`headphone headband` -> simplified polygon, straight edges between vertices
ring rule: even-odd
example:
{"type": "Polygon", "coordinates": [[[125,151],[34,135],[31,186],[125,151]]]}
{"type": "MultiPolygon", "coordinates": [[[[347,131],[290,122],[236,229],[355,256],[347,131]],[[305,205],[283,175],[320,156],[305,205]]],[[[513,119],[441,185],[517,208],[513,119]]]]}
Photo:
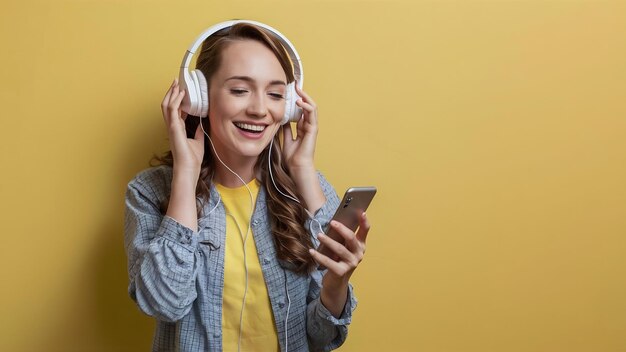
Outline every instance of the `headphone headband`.
{"type": "MultiPolygon", "coordinates": [[[[182,110],[194,116],[204,117],[208,116],[209,105],[208,88],[208,83],[202,72],[199,69],[189,70],[189,66],[192,58],[202,43],[209,37],[220,30],[231,27],[236,24],[244,23],[260,27],[268,31],[279,41],[290,58],[293,65],[294,77],[299,88],[302,89],[303,85],[303,70],[301,60],[295,48],[288,39],[275,29],[262,23],[248,20],[231,20],[216,24],[206,30],[195,39],[191,46],[185,53],[181,65],[179,75],[181,88],[187,92],[182,101],[182,110]]],[[[285,124],[291,121],[296,123],[302,115],[302,110],[296,103],[298,96],[295,82],[291,82],[287,84],[285,92],[285,113],[280,123],[285,124]]]]}
{"type": "Polygon", "coordinates": [[[281,43],[287,52],[294,66],[294,76],[299,87],[302,88],[304,76],[303,73],[303,69],[300,57],[295,48],[288,39],[277,30],[265,24],[259,22],[248,20],[231,20],[229,21],[225,21],[212,26],[198,36],[186,52],[181,63],[181,73],[188,70],[192,57],[200,46],[208,37],[221,30],[232,26],[239,23],[245,23],[255,25],[271,32],[281,43]]]}

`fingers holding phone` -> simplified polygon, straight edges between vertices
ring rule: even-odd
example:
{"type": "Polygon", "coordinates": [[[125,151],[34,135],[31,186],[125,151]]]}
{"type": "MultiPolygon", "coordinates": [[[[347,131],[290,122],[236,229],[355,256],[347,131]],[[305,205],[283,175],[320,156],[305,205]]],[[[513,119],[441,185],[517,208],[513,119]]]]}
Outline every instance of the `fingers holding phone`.
{"type": "Polygon", "coordinates": [[[315,250],[311,250],[311,254],[318,263],[328,269],[334,276],[348,280],[350,276],[363,259],[365,253],[367,233],[369,232],[370,224],[364,211],[359,217],[359,224],[356,233],[345,225],[337,221],[333,220],[330,225],[332,231],[338,234],[343,239],[342,243],[336,240],[327,235],[320,233],[318,238],[325,249],[324,253],[315,250]]]}
{"type": "MultiPolygon", "coordinates": [[[[346,269],[346,265],[334,265],[343,262],[353,269],[355,268],[362,259],[365,252],[365,243],[370,227],[370,225],[365,212],[376,193],[376,187],[353,187],[347,190],[327,229],[325,234],[317,235],[320,243],[317,249],[311,252],[315,259],[322,269],[329,268],[338,274],[342,273],[342,268],[346,269]],[[347,255],[346,250],[351,253],[354,256],[347,255]]],[[[343,269],[343,275],[347,272],[343,269]]]]}
{"type": "MultiPolygon", "coordinates": [[[[342,224],[355,234],[358,228],[362,223],[363,214],[367,209],[377,191],[375,187],[352,187],[346,191],[342,200],[331,221],[331,224],[335,221],[342,224]]],[[[344,243],[344,238],[338,233],[336,228],[331,225],[325,234],[339,243],[344,243]]],[[[316,251],[331,257],[334,253],[328,251],[324,243],[321,243],[316,251]]],[[[367,222],[363,224],[369,226],[367,222]]],[[[368,232],[365,232],[365,237],[368,232]]]]}

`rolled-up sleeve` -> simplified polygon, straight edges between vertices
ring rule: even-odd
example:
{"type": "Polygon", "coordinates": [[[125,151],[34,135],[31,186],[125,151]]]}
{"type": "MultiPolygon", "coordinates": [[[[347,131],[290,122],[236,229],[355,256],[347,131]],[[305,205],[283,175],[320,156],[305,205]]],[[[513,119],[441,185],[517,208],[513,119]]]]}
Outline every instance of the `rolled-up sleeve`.
{"type": "Polygon", "coordinates": [[[125,245],[128,261],[129,283],[129,294],[143,312],[160,320],[173,322],[179,320],[188,313],[197,296],[195,285],[199,262],[196,257],[198,242],[198,236],[194,231],[177,222],[171,217],[161,215],[158,206],[157,191],[151,187],[143,175],[136,178],[128,184],[125,200],[125,245]]]}
{"type": "MultiPolygon", "coordinates": [[[[309,347],[315,351],[322,350],[327,351],[335,349],[342,345],[346,339],[353,312],[357,305],[357,301],[353,291],[353,287],[349,283],[347,300],[341,315],[339,318],[334,317],[322,303],[320,299],[322,284],[322,280],[325,270],[316,270],[311,274],[309,287],[307,313],[307,333],[309,341],[309,347]]],[[[328,182],[322,174],[318,174],[321,186],[326,198],[326,202],[305,224],[306,228],[311,230],[315,246],[319,245],[317,238],[317,234],[320,229],[325,230],[339,205],[340,201],[334,189],[328,182]]]]}
{"type": "Polygon", "coordinates": [[[353,312],[357,305],[357,301],[350,283],[348,287],[348,297],[342,313],[339,318],[334,317],[322,303],[320,299],[321,289],[322,271],[317,271],[312,274],[309,296],[310,301],[307,307],[307,332],[310,349],[314,351],[329,351],[338,348],[345,342],[348,332],[348,326],[351,321],[353,312]]]}

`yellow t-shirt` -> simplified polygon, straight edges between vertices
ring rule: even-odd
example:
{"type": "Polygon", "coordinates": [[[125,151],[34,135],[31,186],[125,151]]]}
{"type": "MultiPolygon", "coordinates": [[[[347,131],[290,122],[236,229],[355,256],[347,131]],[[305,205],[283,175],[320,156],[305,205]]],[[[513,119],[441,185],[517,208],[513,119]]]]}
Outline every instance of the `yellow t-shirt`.
{"type": "MultiPolygon", "coordinates": [[[[246,187],[230,188],[215,184],[226,210],[226,235],[222,318],[223,342],[223,351],[237,351],[239,339],[240,317],[246,283],[246,274],[244,264],[243,239],[246,235],[252,213],[250,201],[250,195],[246,187]]],[[[279,343],[271,305],[260,264],[252,231],[249,231],[246,242],[246,258],[248,269],[248,286],[243,313],[243,318],[241,342],[241,351],[279,351],[279,343]]],[[[257,180],[253,180],[248,185],[253,194],[252,205],[254,206],[259,189],[259,184],[257,180]]]]}

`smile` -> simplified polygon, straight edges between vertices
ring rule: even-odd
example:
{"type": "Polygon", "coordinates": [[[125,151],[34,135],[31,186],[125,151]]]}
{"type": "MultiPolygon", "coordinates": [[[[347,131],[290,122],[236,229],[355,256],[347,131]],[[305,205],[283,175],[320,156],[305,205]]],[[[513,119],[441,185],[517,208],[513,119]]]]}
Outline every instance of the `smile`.
{"type": "Polygon", "coordinates": [[[263,132],[266,127],[265,125],[255,125],[244,123],[238,122],[234,122],[235,126],[245,131],[257,133],[263,132]]]}

